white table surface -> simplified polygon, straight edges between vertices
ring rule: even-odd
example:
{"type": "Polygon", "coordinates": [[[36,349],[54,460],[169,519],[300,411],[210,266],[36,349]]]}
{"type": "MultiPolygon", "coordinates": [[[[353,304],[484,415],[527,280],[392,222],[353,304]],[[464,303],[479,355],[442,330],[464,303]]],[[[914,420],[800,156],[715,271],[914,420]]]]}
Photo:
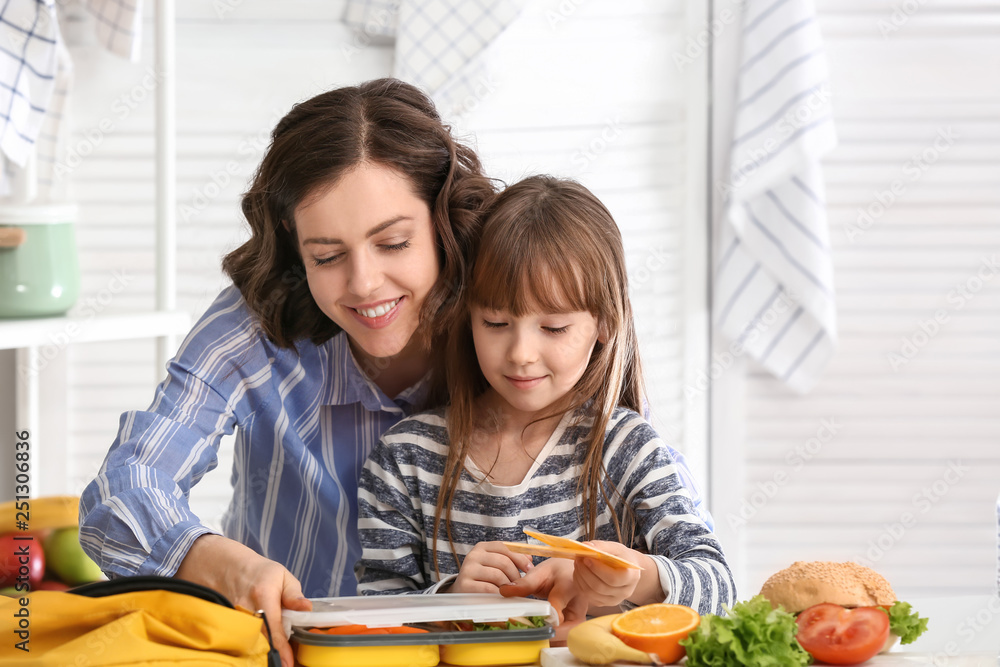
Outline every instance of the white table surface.
{"type": "MultiPolygon", "coordinates": [[[[914,667],[922,665],[932,665],[936,667],[998,667],[1000,663],[1000,599],[995,596],[964,596],[960,597],[916,599],[907,600],[920,615],[929,619],[928,630],[915,642],[906,646],[896,645],[890,653],[877,656],[865,663],[866,667],[914,667]]],[[[553,648],[542,651],[541,667],[588,667],[574,659],[566,648],[553,648]]],[[[636,667],[631,663],[615,663],[623,667],[636,667]]]]}

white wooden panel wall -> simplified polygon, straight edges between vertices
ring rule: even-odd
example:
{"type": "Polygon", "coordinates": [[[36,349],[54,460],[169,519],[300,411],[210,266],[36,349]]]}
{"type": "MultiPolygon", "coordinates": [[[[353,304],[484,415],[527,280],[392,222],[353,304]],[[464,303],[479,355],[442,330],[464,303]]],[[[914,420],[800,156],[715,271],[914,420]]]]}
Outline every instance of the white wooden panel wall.
{"type": "Polygon", "coordinates": [[[686,2],[571,3],[554,0],[528,4],[520,20],[497,42],[491,70],[493,89],[460,125],[474,132],[490,173],[510,183],[535,172],[577,178],[603,200],[622,227],[653,423],[672,445],[688,452],[700,480],[704,480],[703,448],[692,442],[703,434],[685,433],[686,418],[682,392],[687,363],[704,357],[705,341],[686,336],[685,325],[699,319],[696,311],[685,312],[684,298],[692,293],[704,303],[703,274],[690,269],[701,264],[701,256],[685,257],[684,243],[693,232],[703,244],[702,219],[691,219],[687,206],[703,198],[701,174],[705,168],[705,135],[691,124],[690,101],[699,98],[698,87],[706,85],[675,66],[671,56],[682,47],[689,15],[686,2]]]}
{"type": "MultiPolygon", "coordinates": [[[[683,263],[683,243],[698,247],[702,235],[685,236],[684,227],[699,204],[702,171],[704,134],[687,132],[690,71],[682,77],[669,55],[679,48],[686,23],[685,0],[574,3],[553,1],[530,3],[524,15],[496,46],[491,89],[457,128],[479,147],[490,173],[511,182],[527,174],[545,172],[579,178],[607,203],[624,232],[655,422],[674,444],[683,449],[685,434],[680,396],[683,373],[693,373],[685,358],[702,358],[697,341],[685,347],[684,336],[698,330],[697,313],[686,323],[680,319],[685,301],[704,302],[700,255],[683,263]],[[697,280],[684,278],[693,267],[697,280]]],[[[220,257],[244,236],[237,200],[263,152],[271,126],[294,102],[331,87],[390,74],[393,50],[365,43],[339,23],[342,3],[242,1],[208,3],[184,0],[178,2],[179,305],[199,315],[226,282],[219,269],[220,257]],[[363,47],[346,57],[345,45],[363,47]]],[[[86,295],[105,289],[115,270],[127,271],[128,288],[115,295],[108,309],[152,305],[152,102],[148,98],[119,122],[73,173],[84,215],[79,232],[86,295]]],[[[80,345],[72,348],[70,490],[79,492],[94,475],[115,435],[120,412],[147,406],[162,373],[152,365],[153,342],[80,345]]],[[[90,25],[80,25],[73,50],[78,66],[77,141],[114,110],[113,101],[131,93],[151,60],[149,43],[142,65],[126,65],[86,43],[90,25]]],[[[217,521],[229,499],[230,449],[223,443],[220,468],[194,488],[195,508],[209,524],[217,521]]]]}
{"type": "MultiPolygon", "coordinates": [[[[731,496],[723,516],[745,543],[745,597],[754,594],[766,576],[798,559],[859,560],[886,574],[900,596],[990,592],[997,583],[996,500],[1000,487],[1000,265],[1000,39],[1000,2],[877,2],[818,0],[818,8],[832,72],[833,101],[841,146],[824,161],[830,228],[835,263],[841,348],[820,384],[806,397],[796,397],[776,381],[752,366],[745,383],[745,478],[742,493],[731,496]]],[[[738,453],[738,443],[720,443],[738,453]]]]}

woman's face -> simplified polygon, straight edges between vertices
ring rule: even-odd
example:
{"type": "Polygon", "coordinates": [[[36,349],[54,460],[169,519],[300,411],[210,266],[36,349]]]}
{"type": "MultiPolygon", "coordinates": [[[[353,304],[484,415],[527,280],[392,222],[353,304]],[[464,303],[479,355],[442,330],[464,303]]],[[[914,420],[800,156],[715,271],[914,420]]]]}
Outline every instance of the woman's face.
{"type": "Polygon", "coordinates": [[[439,276],[435,236],[429,208],[414,192],[408,180],[391,169],[378,165],[364,163],[341,177],[335,186],[319,196],[308,199],[295,210],[295,224],[299,246],[310,290],[319,308],[349,335],[355,354],[375,358],[394,357],[406,350],[418,325],[421,306],[439,276]]]}

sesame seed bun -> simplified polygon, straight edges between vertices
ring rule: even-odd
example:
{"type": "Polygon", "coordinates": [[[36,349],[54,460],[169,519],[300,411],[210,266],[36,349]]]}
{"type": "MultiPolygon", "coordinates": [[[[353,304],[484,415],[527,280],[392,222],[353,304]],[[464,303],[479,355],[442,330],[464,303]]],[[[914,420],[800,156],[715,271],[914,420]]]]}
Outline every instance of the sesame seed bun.
{"type": "Polygon", "coordinates": [[[889,583],[880,575],[871,569],[852,562],[837,562],[815,561],[811,562],[795,562],[791,566],[772,575],[763,585],[761,593],[775,608],[781,604],[789,613],[796,613],[820,603],[832,603],[847,607],[878,606],[891,606],[897,599],[889,583]]]}

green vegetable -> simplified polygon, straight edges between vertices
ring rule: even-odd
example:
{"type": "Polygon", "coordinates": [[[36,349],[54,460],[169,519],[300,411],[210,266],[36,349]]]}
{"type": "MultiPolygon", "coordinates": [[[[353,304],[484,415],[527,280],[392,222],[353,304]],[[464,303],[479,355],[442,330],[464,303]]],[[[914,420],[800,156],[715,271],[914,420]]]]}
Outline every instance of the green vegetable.
{"type": "Polygon", "coordinates": [[[491,623],[478,623],[474,624],[474,631],[499,631],[508,629],[497,624],[491,623]]]}
{"type": "Polygon", "coordinates": [[[524,617],[531,622],[531,625],[527,625],[518,621],[508,620],[505,626],[498,623],[478,623],[474,624],[474,631],[492,631],[505,630],[528,629],[545,627],[547,618],[543,616],[524,617]]]}
{"type": "Polygon", "coordinates": [[[913,611],[911,605],[905,602],[897,601],[888,611],[890,622],[890,632],[899,636],[902,644],[909,644],[916,640],[923,632],[927,630],[928,618],[921,618],[917,612],[913,611]]]}
{"type": "Polygon", "coordinates": [[[799,644],[796,639],[797,625],[794,616],[781,609],[774,610],[764,596],[758,595],[746,602],[737,603],[723,616],[710,615],[703,616],[699,626],[685,639],[679,643],[687,649],[687,667],[731,667],[738,665],[745,667],[803,667],[811,663],[811,657],[799,644]]]}

